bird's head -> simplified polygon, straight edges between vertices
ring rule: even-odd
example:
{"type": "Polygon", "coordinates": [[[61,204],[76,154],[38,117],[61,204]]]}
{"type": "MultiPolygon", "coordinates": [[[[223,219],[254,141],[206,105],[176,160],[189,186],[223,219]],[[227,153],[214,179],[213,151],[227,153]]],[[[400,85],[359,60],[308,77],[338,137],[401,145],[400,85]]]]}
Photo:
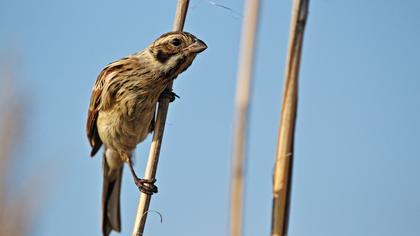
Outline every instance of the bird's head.
{"type": "Polygon", "coordinates": [[[197,54],[205,50],[207,46],[204,42],[193,35],[189,33],[185,32],[176,31],[174,32],[169,32],[164,34],[154,41],[149,47],[150,52],[158,63],[160,68],[162,68],[162,73],[166,74],[172,77],[176,77],[180,73],[187,69],[191,64],[197,54]]]}

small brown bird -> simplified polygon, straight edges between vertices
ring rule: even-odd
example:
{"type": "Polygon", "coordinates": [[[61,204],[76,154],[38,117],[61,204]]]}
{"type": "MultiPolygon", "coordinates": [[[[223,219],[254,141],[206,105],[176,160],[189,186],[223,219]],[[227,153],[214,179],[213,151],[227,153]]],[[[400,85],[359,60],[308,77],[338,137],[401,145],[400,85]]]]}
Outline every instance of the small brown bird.
{"type": "Polygon", "coordinates": [[[105,67],[97,78],[92,92],[87,121],[87,136],[92,147],[91,156],[95,155],[104,143],[102,210],[102,227],[103,235],[109,235],[112,230],[121,232],[120,211],[120,192],[123,166],[124,162],[128,163],[136,184],[142,192],[148,194],[157,193],[157,188],[154,184],[155,180],[143,179],[138,178],[134,171],[131,158],[137,144],[143,141],[154,128],[154,120],[157,103],[162,96],[168,96],[172,102],[176,95],[166,89],[169,83],[190,66],[197,54],[208,48],[205,43],[188,32],[169,32],[161,36],[144,50],[114,62],[105,67]]]}

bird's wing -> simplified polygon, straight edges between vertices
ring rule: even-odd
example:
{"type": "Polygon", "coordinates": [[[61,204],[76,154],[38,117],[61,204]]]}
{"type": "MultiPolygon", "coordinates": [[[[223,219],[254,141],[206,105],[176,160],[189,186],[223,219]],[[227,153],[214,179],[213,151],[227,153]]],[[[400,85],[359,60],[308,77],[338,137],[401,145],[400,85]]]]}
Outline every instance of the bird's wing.
{"type": "MultiPolygon", "coordinates": [[[[122,73],[126,73],[133,69],[140,64],[137,58],[130,57],[126,57],[110,64],[104,68],[98,76],[96,80],[95,84],[93,88],[88,112],[87,127],[87,136],[92,147],[91,156],[94,156],[100,148],[102,144],[102,141],[99,136],[96,123],[98,117],[99,111],[108,109],[112,106],[114,99],[115,91],[108,91],[111,89],[106,89],[106,86],[110,84],[111,81],[117,80],[118,75],[122,73]]],[[[117,86],[122,85],[116,82],[117,86]]]]}

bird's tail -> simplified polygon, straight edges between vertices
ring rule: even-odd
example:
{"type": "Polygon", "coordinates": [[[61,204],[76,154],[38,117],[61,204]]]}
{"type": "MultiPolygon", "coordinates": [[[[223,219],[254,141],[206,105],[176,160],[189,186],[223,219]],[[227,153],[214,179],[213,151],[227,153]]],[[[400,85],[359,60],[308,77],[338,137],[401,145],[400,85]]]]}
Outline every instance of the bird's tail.
{"type": "Polygon", "coordinates": [[[112,230],[119,232],[121,231],[120,203],[120,196],[121,184],[123,169],[123,164],[119,168],[112,169],[108,163],[106,155],[107,152],[105,150],[103,161],[103,181],[102,204],[102,231],[104,236],[108,236],[112,230]]]}

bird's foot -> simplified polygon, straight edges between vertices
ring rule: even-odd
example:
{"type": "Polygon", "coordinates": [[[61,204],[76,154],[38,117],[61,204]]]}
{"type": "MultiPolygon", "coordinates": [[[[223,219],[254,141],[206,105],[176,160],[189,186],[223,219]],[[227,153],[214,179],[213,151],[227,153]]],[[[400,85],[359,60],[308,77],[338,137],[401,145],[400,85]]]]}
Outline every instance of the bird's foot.
{"type": "Polygon", "coordinates": [[[153,193],[157,193],[158,191],[158,189],[156,185],[153,184],[156,182],[156,179],[145,179],[137,178],[139,179],[135,180],[135,184],[136,184],[140,191],[148,195],[152,195],[153,193]]]}
{"type": "Polygon", "coordinates": [[[176,98],[180,98],[176,93],[171,90],[173,89],[165,89],[161,94],[159,98],[159,101],[162,101],[162,99],[167,99],[165,98],[169,99],[169,102],[173,102],[175,99],[176,98]]]}

